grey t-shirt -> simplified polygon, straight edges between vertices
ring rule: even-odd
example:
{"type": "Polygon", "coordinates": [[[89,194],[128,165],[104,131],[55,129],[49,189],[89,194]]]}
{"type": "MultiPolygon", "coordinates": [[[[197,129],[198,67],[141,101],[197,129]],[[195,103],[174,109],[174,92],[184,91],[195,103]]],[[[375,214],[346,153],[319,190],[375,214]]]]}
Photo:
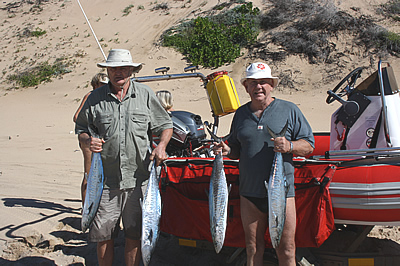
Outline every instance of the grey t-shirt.
{"type": "Polygon", "coordinates": [[[131,82],[130,86],[123,100],[119,101],[116,96],[112,93],[108,84],[97,89],[92,92],[78,116],[75,129],[75,134],[87,133],[90,135],[95,134],[104,139],[103,150],[101,153],[105,180],[105,188],[111,188],[127,189],[135,187],[137,182],[141,183],[149,177],[148,167],[149,161],[149,153],[148,148],[150,145],[152,134],[159,135],[164,130],[172,127],[171,118],[160,104],[153,91],[146,85],[134,82],[131,82]]]}
{"type": "MultiPolygon", "coordinates": [[[[274,156],[272,136],[268,133],[267,126],[275,133],[280,133],[288,121],[288,128],[285,135],[287,139],[293,141],[303,139],[307,141],[314,147],[314,139],[311,127],[298,107],[293,103],[279,99],[275,99],[264,111],[260,119],[252,113],[250,106],[250,102],[240,107],[236,112],[232,122],[230,135],[228,139],[228,145],[240,151],[239,172],[240,170],[240,185],[239,187],[240,195],[245,196],[262,198],[267,196],[267,192],[265,186],[264,181],[268,182],[271,168],[274,156]]],[[[289,191],[287,197],[294,197],[294,167],[292,154],[283,154],[285,174],[289,185],[289,191]]]]}

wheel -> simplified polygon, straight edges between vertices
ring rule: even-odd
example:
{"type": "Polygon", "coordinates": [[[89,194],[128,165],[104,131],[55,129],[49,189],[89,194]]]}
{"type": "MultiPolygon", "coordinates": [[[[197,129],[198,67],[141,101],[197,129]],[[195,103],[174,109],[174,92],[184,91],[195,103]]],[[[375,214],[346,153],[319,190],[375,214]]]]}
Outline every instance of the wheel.
{"type": "Polygon", "coordinates": [[[345,78],[341,80],[335,88],[331,91],[326,100],[326,104],[330,104],[336,99],[330,94],[333,94],[343,99],[343,97],[350,94],[355,88],[355,84],[357,80],[360,76],[363,69],[362,67],[359,67],[348,74],[345,78]],[[336,90],[337,92],[339,89],[339,91],[336,95],[336,90]],[[343,88],[342,85],[345,84],[343,88]]]}

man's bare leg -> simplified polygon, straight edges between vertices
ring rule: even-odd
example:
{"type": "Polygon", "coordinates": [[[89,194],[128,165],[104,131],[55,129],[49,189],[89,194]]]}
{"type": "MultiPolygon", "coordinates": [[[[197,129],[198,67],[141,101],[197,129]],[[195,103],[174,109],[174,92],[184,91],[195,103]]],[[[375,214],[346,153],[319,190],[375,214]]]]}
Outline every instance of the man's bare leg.
{"type": "Polygon", "coordinates": [[[106,240],[108,241],[103,241],[98,243],[97,246],[97,254],[99,266],[112,266],[113,261],[114,249],[114,240],[106,240]]]}
{"type": "Polygon", "coordinates": [[[265,244],[264,235],[266,231],[268,221],[267,219],[268,217],[266,213],[262,213],[254,204],[244,197],[240,196],[240,201],[241,217],[245,235],[246,248],[247,258],[247,266],[252,266],[263,265],[263,257],[265,248],[265,244]]]}
{"type": "Polygon", "coordinates": [[[125,238],[125,262],[126,266],[137,266],[139,265],[141,253],[140,250],[141,243],[140,240],[134,240],[127,238],[125,238]]]}

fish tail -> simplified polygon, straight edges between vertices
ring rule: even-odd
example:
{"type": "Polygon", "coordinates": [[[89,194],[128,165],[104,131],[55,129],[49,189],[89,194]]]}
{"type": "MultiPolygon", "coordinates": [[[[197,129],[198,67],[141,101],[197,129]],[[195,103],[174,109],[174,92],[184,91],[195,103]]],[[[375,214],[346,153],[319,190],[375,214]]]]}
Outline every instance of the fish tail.
{"type": "Polygon", "coordinates": [[[282,130],[278,133],[273,132],[267,125],[267,129],[270,135],[274,138],[280,137],[284,136],[287,130],[288,126],[288,121],[286,121],[286,123],[282,130]]]}

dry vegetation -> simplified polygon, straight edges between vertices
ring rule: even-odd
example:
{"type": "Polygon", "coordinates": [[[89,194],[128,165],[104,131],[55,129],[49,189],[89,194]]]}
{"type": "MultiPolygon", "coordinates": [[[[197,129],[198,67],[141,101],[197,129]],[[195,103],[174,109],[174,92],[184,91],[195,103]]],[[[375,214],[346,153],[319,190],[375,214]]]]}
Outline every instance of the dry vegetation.
{"type": "MultiPolygon", "coordinates": [[[[266,60],[272,58],[276,65],[284,64],[288,57],[295,55],[306,59],[309,63],[324,66],[323,70],[328,82],[332,79],[336,80],[343,75],[343,69],[346,69],[351,58],[356,54],[359,61],[365,59],[370,62],[369,67],[375,69],[378,58],[385,59],[389,56],[398,56],[400,51],[400,39],[398,34],[392,32],[377,24],[377,22],[389,17],[389,11],[398,14],[395,8],[388,4],[376,7],[376,17],[366,16],[361,13],[357,13],[358,9],[354,7],[355,15],[350,14],[337,8],[332,0],[321,1],[303,0],[302,1],[278,0],[272,0],[273,5],[268,11],[262,14],[261,25],[262,33],[258,43],[249,48],[248,57],[253,58],[260,58],[266,60]]],[[[286,73],[282,73],[283,78],[281,84],[292,89],[296,88],[296,82],[286,73]]]]}

